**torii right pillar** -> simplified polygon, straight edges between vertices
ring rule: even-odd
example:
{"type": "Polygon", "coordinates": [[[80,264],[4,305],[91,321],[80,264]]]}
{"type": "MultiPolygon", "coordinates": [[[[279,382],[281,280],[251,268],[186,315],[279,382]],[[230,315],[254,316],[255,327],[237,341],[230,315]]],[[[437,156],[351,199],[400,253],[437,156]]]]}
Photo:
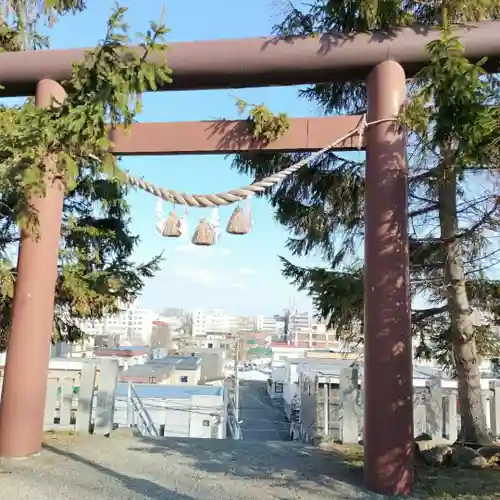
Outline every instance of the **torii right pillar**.
{"type": "MultiPolygon", "coordinates": [[[[407,495],[411,493],[414,481],[411,322],[411,303],[409,291],[408,200],[408,173],[406,157],[406,133],[389,121],[370,126],[366,132],[365,268],[365,302],[364,437],[364,483],[369,490],[386,495],[407,495]]],[[[373,68],[367,80],[368,107],[367,122],[396,117],[406,97],[405,73],[402,67],[394,61],[386,61],[373,68]]]]}

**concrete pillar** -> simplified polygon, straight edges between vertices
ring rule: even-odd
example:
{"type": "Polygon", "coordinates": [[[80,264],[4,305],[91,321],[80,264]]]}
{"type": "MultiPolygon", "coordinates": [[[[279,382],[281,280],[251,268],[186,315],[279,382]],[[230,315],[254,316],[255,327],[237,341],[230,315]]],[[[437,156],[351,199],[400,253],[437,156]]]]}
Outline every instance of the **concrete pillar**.
{"type": "Polygon", "coordinates": [[[359,419],[358,396],[359,387],[358,374],[358,370],[352,367],[341,370],[339,381],[340,399],[342,411],[342,416],[341,439],[344,444],[354,444],[358,443],[359,433],[359,419]]]}
{"type": "Polygon", "coordinates": [[[500,381],[490,381],[489,384],[490,391],[492,391],[492,394],[489,407],[490,413],[490,434],[494,437],[495,441],[500,434],[500,381]]]}
{"type": "Polygon", "coordinates": [[[441,383],[441,378],[437,377],[432,377],[426,381],[427,396],[425,401],[426,409],[426,433],[432,436],[433,439],[442,439],[443,433],[443,399],[441,383]]]}
{"type": "Polygon", "coordinates": [[[329,426],[330,414],[330,401],[329,397],[330,391],[330,382],[324,384],[323,388],[324,396],[324,401],[323,406],[324,410],[323,414],[324,420],[323,424],[324,430],[324,434],[326,437],[329,433],[330,425],[329,426]]]}
{"type": "MultiPolygon", "coordinates": [[[[406,147],[405,133],[399,130],[394,122],[384,122],[368,127],[366,134],[367,159],[366,170],[365,233],[365,408],[364,439],[365,455],[364,478],[366,487],[375,492],[388,495],[410,494],[413,486],[413,440],[411,318],[411,303],[409,293],[408,209],[406,147]]],[[[367,119],[368,123],[397,116],[406,94],[405,75],[403,68],[395,61],[386,61],[374,67],[367,79],[368,108],[367,119]]]]}
{"type": "Polygon", "coordinates": [[[456,441],[458,437],[458,425],[457,402],[457,395],[454,391],[453,393],[448,394],[446,398],[447,402],[447,426],[446,435],[448,440],[452,442],[456,441]]]}
{"type": "MultiPolygon", "coordinates": [[[[57,277],[58,254],[59,250],[64,189],[60,181],[54,178],[50,171],[53,164],[47,162],[46,185],[45,196],[32,196],[30,201],[38,216],[39,228],[39,239],[31,238],[25,231],[21,232],[21,239],[18,256],[18,273],[13,304],[12,326],[8,347],[2,396],[0,408],[0,457],[25,457],[40,451],[42,441],[48,367],[53,329],[54,294],[57,277]]],[[[51,107],[55,101],[62,102],[66,96],[63,88],[56,82],[49,80],[41,80],[37,86],[35,100],[39,107],[51,107]]]]}

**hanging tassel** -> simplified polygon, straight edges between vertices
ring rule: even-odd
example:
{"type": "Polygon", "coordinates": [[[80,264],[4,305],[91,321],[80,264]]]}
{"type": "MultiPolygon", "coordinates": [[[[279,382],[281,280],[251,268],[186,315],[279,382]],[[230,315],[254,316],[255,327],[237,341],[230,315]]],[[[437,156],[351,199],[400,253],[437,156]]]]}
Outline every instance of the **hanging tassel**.
{"type": "Polygon", "coordinates": [[[165,225],[164,230],[162,234],[166,237],[180,237],[181,233],[179,225],[179,221],[175,212],[176,211],[171,211],[168,216],[165,225]]]}
{"type": "Polygon", "coordinates": [[[243,235],[248,234],[251,230],[251,220],[249,212],[244,212],[240,207],[236,207],[234,211],[229,220],[226,230],[229,234],[239,235],[243,235]]]}
{"type": "Polygon", "coordinates": [[[157,222],[156,227],[162,236],[167,237],[177,237],[181,236],[179,225],[179,221],[175,212],[176,211],[171,211],[168,216],[166,220],[163,217],[163,200],[160,198],[158,198],[156,208],[156,218],[157,222]]]}
{"type": "Polygon", "coordinates": [[[199,246],[210,246],[214,245],[216,241],[216,237],[213,226],[206,219],[202,219],[199,224],[195,231],[192,239],[192,243],[199,246]]]}

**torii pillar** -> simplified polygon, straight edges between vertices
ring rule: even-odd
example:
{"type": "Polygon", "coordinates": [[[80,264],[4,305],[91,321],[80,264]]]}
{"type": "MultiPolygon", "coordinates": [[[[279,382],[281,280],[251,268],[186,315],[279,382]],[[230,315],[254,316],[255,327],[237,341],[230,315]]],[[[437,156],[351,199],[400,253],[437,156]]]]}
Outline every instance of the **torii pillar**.
{"type": "MultiPolygon", "coordinates": [[[[54,294],[58,273],[58,262],[64,194],[64,185],[50,173],[51,164],[47,162],[47,172],[45,176],[45,196],[31,196],[30,201],[33,210],[37,211],[39,236],[37,240],[22,230],[17,264],[18,272],[13,303],[12,324],[8,347],[0,408],[0,456],[8,458],[24,457],[38,453],[41,447],[43,432],[43,422],[54,313],[54,294]]],[[[37,106],[47,108],[65,100],[66,94],[61,85],[52,80],[46,79],[37,83],[35,98],[37,106]]]]}
{"type": "MultiPolygon", "coordinates": [[[[408,176],[406,156],[406,134],[392,121],[369,126],[366,137],[365,266],[365,303],[364,440],[364,478],[366,487],[372,491],[388,495],[406,495],[411,493],[413,486],[413,426],[411,320],[411,303],[409,290],[408,205],[408,176]]],[[[386,61],[379,64],[372,70],[367,79],[368,106],[367,121],[371,122],[397,116],[406,95],[405,73],[401,65],[393,61],[386,61]]]]}

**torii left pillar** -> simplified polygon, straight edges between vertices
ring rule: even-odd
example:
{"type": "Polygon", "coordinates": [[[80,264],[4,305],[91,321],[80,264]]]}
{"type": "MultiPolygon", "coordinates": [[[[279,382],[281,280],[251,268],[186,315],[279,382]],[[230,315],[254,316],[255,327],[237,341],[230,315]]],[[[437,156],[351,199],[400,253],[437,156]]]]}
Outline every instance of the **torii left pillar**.
{"type": "MultiPolygon", "coordinates": [[[[35,240],[22,231],[17,268],[18,272],[13,303],[12,324],[8,347],[0,409],[0,457],[21,458],[40,452],[43,436],[43,426],[48,370],[53,324],[55,288],[58,274],[58,256],[60,241],[64,189],[61,183],[50,174],[51,164],[47,162],[47,173],[45,178],[46,190],[44,197],[33,196],[30,200],[31,206],[37,213],[39,225],[39,238],[35,240]]],[[[66,97],[65,91],[57,82],[50,80],[42,80],[37,85],[35,98],[37,106],[46,108],[63,101],[66,97]]]]}

